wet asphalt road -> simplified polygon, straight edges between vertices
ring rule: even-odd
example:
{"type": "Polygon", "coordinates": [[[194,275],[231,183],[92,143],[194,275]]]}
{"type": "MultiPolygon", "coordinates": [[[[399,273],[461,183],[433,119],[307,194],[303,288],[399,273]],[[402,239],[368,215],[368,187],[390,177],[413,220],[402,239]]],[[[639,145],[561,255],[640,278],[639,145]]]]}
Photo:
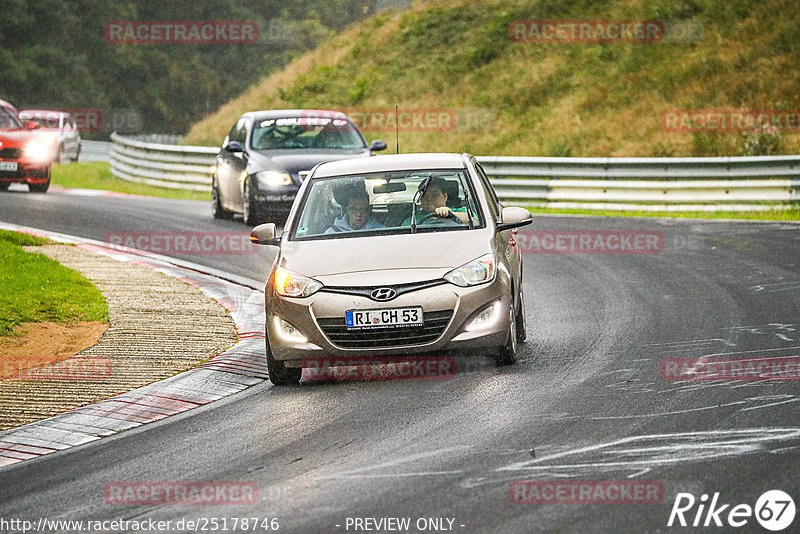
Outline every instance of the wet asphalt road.
{"type": "MultiPolygon", "coordinates": [[[[500,370],[483,357],[459,361],[459,373],[450,379],[320,383],[277,389],[266,382],[218,402],[92,443],[0,469],[0,518],[87,520],[170,520],[176,533],[179,520],[202,519],[210,531],[233,531],[233,518],[277,518],[282,533],[392,532],[393,523],[368,523],[363,519],[409,518],[409,532],[665,532],[669,531],[766,532],[752,516],[741,529],[727,525],[728,511],[737,504],[753,505],[765,490],[784,490],[800,505],[800,388],[797,381],[674,381],[663,379],[660,366],[670,358],[723,357],[746,360],[800,356],[800,224],[537,216],[531,231],[550,232],[643,232],[661,237],[659,250],[648,253],[533,253],[531,233],[522,233],[528,337],[517,364],[500,370]],[[115,505],[104,502],[105,484],[136,481],[238,481],[256,483],[260,500],[254,505],[115,505]],[[530,504],[511,501],[509,490],[514,481],[637,481],[663,488],[659,503],[530,504]],[[718,495],[718,503],[731,505],[719,515],[725,527],[667,528],[677,493],[718,495]]],[[[36,196],[15,189],[0,195],[0,220],[102,240],[109,232],[248,231],[239,221],[213,221],[206,202],[79,196],[55,192],[36,196]]],[[[265,248],[254,254],[177,254],[184,259],[257,280],[266,278],[271,254],[265,248]]],[[[698,510],[697,504],[684,514],[690,525],[698,510]]],[[[799,528],[800,516],[785,532],[799,528]]]]}

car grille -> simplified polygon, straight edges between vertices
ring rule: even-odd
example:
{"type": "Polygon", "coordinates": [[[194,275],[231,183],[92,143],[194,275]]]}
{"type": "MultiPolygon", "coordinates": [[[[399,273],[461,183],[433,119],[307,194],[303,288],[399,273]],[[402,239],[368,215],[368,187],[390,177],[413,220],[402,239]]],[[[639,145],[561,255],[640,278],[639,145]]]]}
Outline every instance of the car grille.
{"type": "Polygon", "coordinates": [[[18,159],[22,156],[23,152],[21,148],[0,148],[0,158],[5,159],[9,159],[14,160],[18,159]]]}
{"type": "Polygon", "coordinates": [[[451,310],[428,312],[423,312],[423,325],[410,327],[392,327],[357,330],[348,330],[344,318],[321,318],[317,321],[324,333],[334,345],[344,348],[379,348],[426,344],[434,341],[439,338],[448,324],[453,314],[451,310]]]}

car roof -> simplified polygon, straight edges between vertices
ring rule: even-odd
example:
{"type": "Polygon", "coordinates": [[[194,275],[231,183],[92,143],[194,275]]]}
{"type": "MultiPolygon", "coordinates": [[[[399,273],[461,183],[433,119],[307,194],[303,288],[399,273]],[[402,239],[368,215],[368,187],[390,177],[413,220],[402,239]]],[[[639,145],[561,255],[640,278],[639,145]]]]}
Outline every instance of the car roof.
{"type": "Polygon", "coordinates": [[[14,109],[16,112],[16,108],[14,108],[14,106],[8,102],[4,100],[0,99],[0,106],[7,107],[14,109]]]}
{"type": "Polygon", "coordinates": [[[318,166],[314,173],[314,178],[327,177],[341,175],[391,171],[396,170],[437,169],[445,169],[466,168],[465,160],[471,156],[467,154],[443,153],[414,153],[410,154],[376,156],[367,158],[349,159],[323,163],[318,166]]]}
{"type": "Polygon", "coordinates": [[[311,117],[338,118],[348,119],[347,115],[339,111],[331,110],[307,109],[282,109],[278,110],[266,110],[246,112],[241,117],[249,117],[255,120],[276,119],[280,118],[301,117],[311,117]]]}

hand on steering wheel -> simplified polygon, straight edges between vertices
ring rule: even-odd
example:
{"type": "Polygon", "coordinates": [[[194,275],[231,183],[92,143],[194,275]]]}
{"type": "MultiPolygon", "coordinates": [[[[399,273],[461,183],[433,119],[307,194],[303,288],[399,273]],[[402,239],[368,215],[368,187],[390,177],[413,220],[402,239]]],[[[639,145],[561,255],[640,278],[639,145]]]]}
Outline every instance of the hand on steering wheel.
{"type": "Polygon", "coordinates": [[[455,220],[460,223],[461,221],[454,213],[449,207],[443,206],[444,207],[439,207],[435,209],[435,214],[437,217],[455,220]]]}

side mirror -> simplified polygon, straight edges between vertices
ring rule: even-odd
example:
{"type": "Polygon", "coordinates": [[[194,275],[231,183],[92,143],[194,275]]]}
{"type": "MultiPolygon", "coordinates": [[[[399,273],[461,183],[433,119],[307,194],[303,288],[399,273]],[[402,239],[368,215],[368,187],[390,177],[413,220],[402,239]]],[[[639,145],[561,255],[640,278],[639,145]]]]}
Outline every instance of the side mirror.
{"type": "Polygon", "coordinates": [[[370,147],[370,151],[381,151],[386,149],[387,145],[384,141],[380,140],[375,140],[371,143],[370,147]]]}
{"type": "Polygon", "coordinates": [[[29,130],[33,130],[41,128],[40,124],[34,121],[30,120],[26,121],[25,122],[25,128],[29,130]]]}
{"type": "Polygon", "coordinates": [[[236,141],[230,141],[224,148],[226,151],[234,153],[240,153],[244,152],[244,150],[240,142],[236,141]]]}
{"type": "Polygon", "coordinates": [[[502,223],[497,224],[497,231],[500,232],[525,226],[532,223],[532,214],[526,209],[519,207],[504,207],[502,210],[502,223]]]}
{"type": "Polygon", "coordinates": [[[250,239],[253,244],[279,246],[280,244],[280,236],[276,236],[276,227],[275,223],[268,223],[255,226],[250,233],[250,239]]]}

